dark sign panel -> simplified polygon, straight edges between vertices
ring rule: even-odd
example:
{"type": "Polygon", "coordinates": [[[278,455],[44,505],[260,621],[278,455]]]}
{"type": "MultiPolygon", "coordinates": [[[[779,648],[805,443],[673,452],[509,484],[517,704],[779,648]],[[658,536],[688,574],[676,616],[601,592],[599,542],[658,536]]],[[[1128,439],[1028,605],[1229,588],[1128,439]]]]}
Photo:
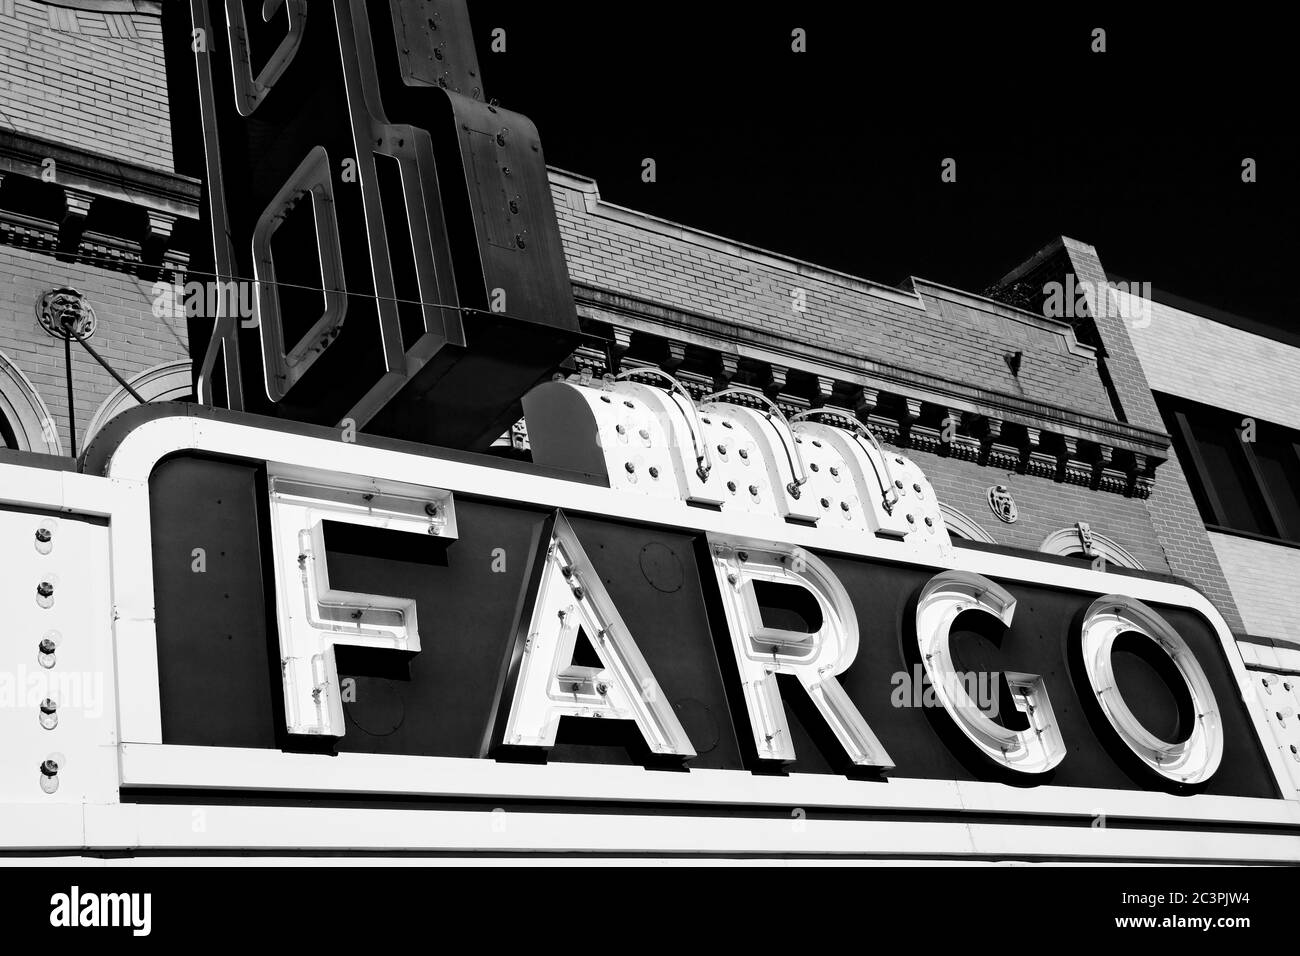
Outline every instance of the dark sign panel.
{"type": "Polygon", "coordinates": [[[485,102],[464,2],[332,0],[265,5],[273,15],[264,22],[261,2],[192,0],[194,60],[197,66],[216,281],[254,284],[251,315],[221,314],[192,331],[202,401],[220,406],[443,445],[483,448],[517,420],[521,394],[549,374],[576,344],[577,322],[537,130],[526,118],[485,102]]]}
{"type": "MultiPolygon", "coordinates": [[[[424,637],[417,655],[337,646],[338,673],[345,687],[345,733],[336,737],[307,739],[285,733],[264,475],[258,465],[183,456],[161,464],[151,482],[163,737],[170,744],[579,762],[760,772],[880,776],[852,763],[824,717],[794,680],[782,675],[779,690],[796,759],[778,764],[757,753],[705,535],[588,516],[561,517],[545,508],[458,496],[455,540],[326,521],[325,539],[330,586],[343,592],[414,599],[424,637]],[[541,586],[539,569],[553,551],[556,520],[566,521],[599,582],[633,637],[694,754],[683,759],[652,753],[634,721],[561,717],[553,747],[517,748],[503,734],[503,712],[510,707],[512,658],[541,586]],[[183,558],[196,538],[251,557],[196,576],[183,558]]],[[[1003,780],[1056,786],[1274,797],[1275,787],[1214,630],[1197,612],[1169,605],[1154,608],[1185,640],[1217,701],[1223,760],[1208,782],[1189,788],[1159,778],[1135,760],[1097,704],[1078,651],[1081,622],[1097,595],[1019,582],[1003,583],[1018,607],[1008,627],[988,615],[960,615],[952,624],[950,644],[961,671],[999,678],[986,689],[1001,725],[1022,730],[1027,717],[1010,702],[1009,688],[1028,675],[1040,676],[1068,753],[1048,774],[1011,774],[975,749],[927,688],[918,646],[917,606],[935,569],[863,558],[809,553],[827,567],[849,595],[861,632],[855,660],[838,678],[851,703],[875,732],[893,762],[892,776],[950,780],[1003,780]]],[[[1150,732],[1171,741],[1186,739],[1195,723],[1182,682],[1160,658],[1119,640],[1110,656],[1119,690],[1150,732]]],[[[797,634],[818,611],[795,594],[755,589],[764,624],[797,634]]],[[[571,652],[576,695],[585,664],[597,663],[590,643],[602,635],[582,633],[571,652]]]]}

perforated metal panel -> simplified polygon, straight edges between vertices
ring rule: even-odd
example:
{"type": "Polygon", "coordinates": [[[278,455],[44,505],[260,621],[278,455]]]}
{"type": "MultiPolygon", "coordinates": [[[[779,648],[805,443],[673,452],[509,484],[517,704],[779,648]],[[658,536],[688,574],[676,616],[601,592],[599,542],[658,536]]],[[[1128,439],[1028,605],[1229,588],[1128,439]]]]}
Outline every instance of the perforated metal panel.
{"type": "Polygon", "coordinates": [[[533,457],[538,464],[575,469],[604,476],[613,488],[716,507],[725,511],[772,515],[821,528],[849,529],[897,540],[906,551],[919,558],[949,556],[953,550],[935,492],[919,468],[903,455],[881,449],[853,429],[814,420],[786,422],[779,412],[725,400],[706,402],[695,408],[665,375],[667,387],[631,381],[601,382],[577,375],[537,387],[523,400],[533,457]]]}
{"type": "Polygon", "coordinates": [[[1265,671],[1251,671],[1267,716],[1268,725],[1293,784],[1300,789],[1300,675],[1265,671]]]}

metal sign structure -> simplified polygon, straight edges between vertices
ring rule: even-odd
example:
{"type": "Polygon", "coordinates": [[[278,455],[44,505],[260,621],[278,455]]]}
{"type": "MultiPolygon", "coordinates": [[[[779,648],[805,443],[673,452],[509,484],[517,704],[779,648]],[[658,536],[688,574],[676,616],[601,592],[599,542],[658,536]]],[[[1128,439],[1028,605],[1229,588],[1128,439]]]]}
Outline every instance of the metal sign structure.
{"type": "Polygon", "coordinates": [[[1220,615],[1200,593],[1172,581],[1065,560],[951,546],[925,478],[912,463],[829,421],[787,422],[734,394],[687,409],[671,392],[629,382],[592,387],[576,381],[543,384],[527,399],[534,442],[555,430],[547,415],[568,408],[568,443],[592,442],[585,474],[373,439],[344,443],[333,431],[196,406],[136,408],[112,422],[88,451],[83,474],[3,464],[7,598],[18,608],[6,666],[46,677],[31,706],[4,710],[6,759],[23,768],[0,785],[5,849],[161,851],[195,857],[232,848],[253,852],[465,852],[905,856],[1039,859],[1279,861],[1300,859],[1300,795],[1262,697],[1220,615]],[[966,679],[974,672],[998,673],[996,707],[966,679]],[[706,429],[712,454],[704,470],[689,432],[706,429]],[[36,698],[61,695],[54,728],[36,698]],[[927,685],[900,692],[899,674],[927,685]],[[819,516],[798,517],[810,499],[819,516]]]}
{"type": "Polygon", "coordinates": [[[206,404],[454,447],[485,448],[519,418],[519,397],[569,355],[577,342],[577,321],[538,133],[529,119],[485,101],[464,0],[419,0],[244,3],[240,0],[190,0],[209,201],[204,220],[213,238],[212,271],[217,282],[254,285],[252,316],[221,314],[191,324],[199,397],[206,404]]]}

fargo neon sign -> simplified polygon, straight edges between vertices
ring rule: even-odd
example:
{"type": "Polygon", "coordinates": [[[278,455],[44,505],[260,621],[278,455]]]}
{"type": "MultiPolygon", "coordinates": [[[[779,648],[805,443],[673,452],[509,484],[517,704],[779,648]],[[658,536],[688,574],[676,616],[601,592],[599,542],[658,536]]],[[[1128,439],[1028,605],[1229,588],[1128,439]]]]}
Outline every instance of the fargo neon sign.
{"type": "MultiPolygon", "coordinates": [[[[1210,795],[1275,796],[1286,767],[1264,743],[1267,715],[1224,622],[1204,596],[1178,583],[1023,555],[953,547],[919,520],[933,493],[913,464],[891,460],[890,475],[909,479],[892,514],[839,510],[817,526],[783,516],[780,496],[764,495],[768,511],[693,506],[686,498],[712,493],[712,484],[667,496],[646,479],[658,446],[638,444],[646,493],[457,453],[413,453],[408,446],[346,442],[291,425],[242,421],[228,412],[138,409],[98,468],[153,521],[120,524],[113,557],[121,740],[129,742],[309,753],[367,754],[380,761],[439,759],[635,765],[760,774],[1024,781],[1036,786],[1187,791],[1203,784],[1210,795]],[[240,574],[194,575],[189,562],[158,561],[158,547],[235,555],[240,574]],[[892,679],[899,672],[923,674],[936,706],[902,706],[892,679]],[[999,673],[999,708],[985,707],[971,672],[999,673]],[[898,513],[931,546],[925,552],[883,523],[898,513]],[[195,509],[196,481],[226,505],[195,509]],[[209,609],[224,616],[214,643],[209,609]],[[405,716],[381,727],[391,705],[405,716]]],[[[831,435],[795,423],[809,479],[801,501],[840,492],[866,505],[876,469],[863,459],[861,484],[834,483],[831,435]]],[[[705,407],[700,419],[711,445],[753,440],[725,408],[705,407]]],[[[733,473],[770,466],[762,446],[747,465],[730,444],[733,473]]],[[[711,479],[731,480],[719,452],[711,479]]]]}
{"type": "MultiPolygon", "coordinates": [[[[632,721],[652,754],[690,760],[697,752],[569,519],[558,509],[548,520],[521,598],[502,676],[497,713],[485,748],[551,748],[562,717],[632,721]],[[600,663],[574,664],[574,649],[584,634],[600,663]]],[[[905,766],[906,756],[890,754],[837,678],[856,662],[862,632],[850,594],[827,563],[802,547],[724,533],[706,533],[707,551],[740,684],[752,748],[761,761],[779,764],[797,760],[778,675],[793,677],[853,766],[884,772],[905,766]],[[801,631],[766,622],[758,591],[765,585],[799,590],[815,624],[801,631]]],[[[417,496],[367,493],[273,477],[271,487],[286,729],[293,735],[341,738],[347,733],[335,648],[345,644],[412,656],[436,636],[436,622],[423,634],[410,598],[341,592],[330,586],[322,530],[325,522],[341,522],[454,539],[459,529],[450,493],[417,496]]],[[[1219,705],[1201,664],[1175,629],[1150,607],[1126,595],[1108,594],[1093,600],[1072,638],[1080,646],[1091,694],[1118,738],[1153,775],[1188,786],[1209,781],[1221,763],[1225,743],[1219,705]],[[1109,662],[1118,636],[1135,635],[1166,656],[1196,714],[1189,732],[1177,743],[1158,739],[1135,717],[1109,662]]],[[[983,757],[1010,772],[1031,777],[1050,771],[1068,758],[1068,748],[1043,677],[1015,671],[1004,675],[1025,727],[1011,730],[974,699],[950,644],[956,619],[967,612],[988,615],[1008,627],[1016,614],[1016,599],[1001,585],[976,572],[951,569],[934,574],[921,590],[915,609],[916,650],[937,698],[951,723],[983,757]]]]}

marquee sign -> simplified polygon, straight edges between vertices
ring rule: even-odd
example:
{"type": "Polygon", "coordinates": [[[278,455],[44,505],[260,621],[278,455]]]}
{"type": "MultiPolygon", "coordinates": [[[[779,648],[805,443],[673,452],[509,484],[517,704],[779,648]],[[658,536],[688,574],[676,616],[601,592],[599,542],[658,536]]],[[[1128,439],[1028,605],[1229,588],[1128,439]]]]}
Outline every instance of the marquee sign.
{"type": "MultiPolygon", "coordinates": [[[[731,391],[693,404],[653,373],[619,383],[550,382],[525,400],[538,460],[573,454],[580,471],[381,441],[341,442],[334,431],[193,406],[138,407],[110,423],[87,452],[86,474],[56,475],[4,464],[10,524],[33,523],[44,551],[4,551],[13,578],[40,576],[50,587],[15,622],[22,634],[52,634],[39,666],[49,673],[108,673],[96,710],[59,706],[56,726],[12,717],[8,745],[33,771],[0,786],[4,801],[121,808],[138,845],[451,847],[571,848],[707,852],[929,852],[919,830],[875,827],[885,807],[921,815],[948,853],[969,855],[974,832],[1032,855],[1289,859],[1295,837],[1216,834],[1214,820],[1252,820],[1261,828],[1296,826],[1297,792],[1232,637],[1209,602],[1182,584],[1063,559],[953,546],[925,475],[851,422],[829,414],[788,421],[757,394],[731,391]],[[199,837],[178,814],[198,802],[231,828],[199,837]],[[323,832],[302,829],[321,796],[343,802],[323,832]],[[1122,834],[1078,838],[1100,819],[1125,821],[1122,834]],[[962,816],[977,811],[1004,820],[985,833],[962,816]],[[229,790],[242,794],[239,814],[218,809],[229,790]],[[1193,842],[1173,843],[1169,826],[1198,833],[1193,842]]],[[[123,839],[123,825],[106,823],[90,843],[123,839]]]]}

